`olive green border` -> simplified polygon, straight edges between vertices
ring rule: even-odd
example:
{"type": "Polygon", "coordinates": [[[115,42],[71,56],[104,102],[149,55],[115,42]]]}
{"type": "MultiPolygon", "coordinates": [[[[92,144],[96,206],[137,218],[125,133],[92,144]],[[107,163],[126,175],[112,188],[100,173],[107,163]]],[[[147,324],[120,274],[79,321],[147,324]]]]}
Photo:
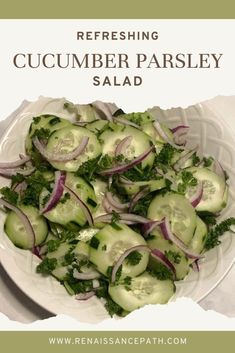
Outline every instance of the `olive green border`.
{"type": "Polygon", "coordinates": [[[53,0],[12,0],[8,1],[0,0],[1,3],[0,18],[5,19],[85,19],[89,18],[106,19],[133,19],[137,18],[152,19],[162,19],[166,18],[173,19],[235,19],[235,0],[225,0],[221,1],[213,0],[148,0],[141,1],[137,0],[69,0],[65,1],[53,0]]]}
{"type": "MultiPolygon", "coordinates": [[[[137,353],[146,353],[150,352],[163,353],[185,353],[204,352],[209,351],[215,353],[227,352],[226,353],[234,352],[234,347],[235,331],[229,332],[177,332],[172,332],[0,332],[1,351],[11,353],[16,352],[23,353],[40,353],[44,352],[49,353],[70,353],[77,352],[88,353],[92,352],[96,353],[100,352],[105,353],[130,353],[130,351],[137,353]],[[104,339],[104,337],[109,340],[112,338],[114,340],[118,338],[120,342],[122,338],[129,339],[129,344],[101,344],[86,344],[82,339],[88,338],[104,339]],[[75,337],[77,343],[79,339],[84,344],[78,344],[74,343],[68,344],[49,344],[49,337],[56,338],[67,338],[73,340],[75,337]],[[185,344],[165,344],[170,336],[171,342],[176,339],[187,340],[185,344]],[[132,338],[139,339],[145,339],[148,344],[140,344],[132,338]],[[152,342],[155,337],[155,344],[152,342]],[[146,339],[151,338],[151,342],[146,339]],[[4,346],[5,350],[2,349],[4,346]]],[[[174,341],[179,342],[179,340],[174,341]]]]}

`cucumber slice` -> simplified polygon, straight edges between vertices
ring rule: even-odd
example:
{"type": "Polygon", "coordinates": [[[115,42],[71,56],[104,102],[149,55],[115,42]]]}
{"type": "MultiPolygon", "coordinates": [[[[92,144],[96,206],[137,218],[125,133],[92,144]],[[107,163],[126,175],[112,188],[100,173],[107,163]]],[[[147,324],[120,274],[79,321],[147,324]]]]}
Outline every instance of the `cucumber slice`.
{"type": "Polygon", "coordinates": [[[51,133],[67,126],[72,126],[70,122],[70,121],[67,120],[53,115],[44,115],[42,116],[36,117],[30,126],[28,135],[27,136],[25,142],[25,148],[27,153],[30,154],[32,150],[32,135],[34,134],[35,130],[43,128],[46,129],[50,130],[51,133]]]}
{"type": "Polygon", "coordinates": [[[56,269],[52,271],[52,275],[58,279],[59,281],[63,281],[65,280],[68,273],[68,267],[66,266],[60,266],[62,267],[57,267],[56,269]]]}
{"type": "Polygon", "coordinates": [[[126,193],[129,195],[133,195],[140,191],[140,189],[146,186],[149,186],[151,192],[164,188],[166,185],[165,179],[161,178],[163,179],[154,180],[146,181],[133,182],[135,183],[128,185],[130,184],[119,183],[120,187],[125,190],[125,194],[126,193]]]}
{"type": "MultiPolygon", "coordinates": [[[[158,134],[158,133],[156,129],[154,127],[153,122],[150,122],[142,125],[142,130],[153,139],[154,143],[156,143],[159,147],[167,142],[158,134]]],[[[171,141],[175,140],[174,139],[174,136],[170,129],[163,124],[160,124],[161,127],[164,132],[171,141]]]]}
{"type": "MultiPolygon", "coordinates": [[[[224,207],[225,204],[223,199],[226,187],[226,183],[224,179],[220,176],[210,170],[206,168],[198,168],[194,167],[187,170],[194,174],[193,175],[197,180],[203,183],[203,194],[202,199],[195,209],[198,211],[206,211],[214,213],[221,211],[224,207]]],[[[186,197],[190,197],[195,191],[195,187],[187,190],[186,197]]]]}
{"type": "Polygon", "coordinates": [[[105,196],[105,194],[108,188],[107,185],[107,183],[97,178],[97,179],[91,181],[92,186],[93,186],[97,201],[97,203],[98,205],[93,217],[97,217],[101,215],[106,213],[106,212],[103,206],[103,200],[105,196]]]}
{"type": "MultiPolygon", "coordinates": [[[[123,224],[118,223],[114,225],[107,225],[95,235],[92,239],[90,243],[90,261],[97,266],[98,271],[107,276],[110,269],[116,262],[125,251],[130,248],[137,245],[146,245],[144,238],[139,234],[134,231],[129,227],[123,224]]],[[[142,256],[139,262],[135,265],[129,264],[127,260],[124,260],[122,267],[121,278],[125,278],[127,276],[134,277],[145,271],[148,263],[149,256],[148,252],[140,252],[142,256]]]]}
{"type": "Polygon", "coordinates": [[[115,285],[110,285],[108,290],[110,295],[112,299],[126,311],[130,312],[143,306],[149,304],[166,304],[175,292],[175,287],[173,281],[169,280],[159,280],[151,275],[147,272],[145,272],[138,277],[132,278],[130,285],[121,284],[115,285]]]}
{"type": "MultiPolygon", "coordinates": [[[[15,245],[20,248],[25,249],[32,249],[32,239],[29,239],[29,236],[25,229],[23,224],[15,212],[10,211],[7,215],[4,226],[4,230],[10,239],[13,243],[15,245]]],[[[48,228],[46,220],[40,215],[38,209],[32,206],[19,205],[19,208],[25,213],[29,220],[34,230],[36,238],[36,241],[35,245],[39,245],[44,242],[47,236],[48,232],[48,228]]]]}
{"type": "Polygon", "coordinates": [[[64,259],[64,256],[75,246],[67,243],[61,243],[58,248],[54,251],[47,254],[48,259],[49,258],[53,258],[57,259],[57,261],[58,265],[63,265],[62,264],[64,259]]]}
{"type": "MultiPolygon", "coordinates": [[[[60,202],[51,210],[43,215],[50,221],[59,224],[67,226],[70,222],[75,223],[81,226],[84,226],[86,222],[86,219],[82,210],[77,202],[74,198],[70,196],[64,203],[60,202]]],[[[92,212],[96,209],[97,203],[96,197],[93,189],[83,178],[77,177],[72,173],[67,173],[66,178],[66,185],[70,188],[76,193],[92,212]]],[[[47,191],[43,190],[40,196],[40,203],[42,204],[43,200],[47,194],[47,191]]],[[[64,191],[62,198],[67,193],[64,191]]]]}
{"type": "Polygon", "coordinates": [[[196,214],[194,209],[188,200],[183,196],[178,194],[172,193],[168,193],[164,195],[159,195],[154,198],[149,207],[148,212],[148,217],[153,220],[161,220],[165,217],[168,217],[171,224],[171,228],[172,232],[182,240],[185,244],[189,244],[193,236],[196,225],[196,214]]]}
{"type": "Polygon", "coordinates": [[[88,227],[90,228],[81,229],[79,232],[77,237],[75,238],[83,242],[87,242],[100,230],[97,228],[88,227]]]}
{"type": "Polygon", "coordinates": [[[195,232],[191,242],[190,242],[189,246],[189,250],[195,253],[201,253],[203,249],[207,234],[207,227],[205,223],[199,218],[201,217],[197,217],[196,226],[195,232]]]}
{"type": "MultiPolygon", "coordinates": [[[[168,258],[175,268],[176,272],[176,279],[178,280],[182,280],[188,273],[190,268],[189,266],[190,264],[188,259],[185,255],[176,245],[169,241],[165,239],[164,238],[161,232],[158,228],[155,228],[153,232],[151,234],[151,239],[147,240],[147,243],[151,249],[157,249],[164,253],[168,258]],[[172,252],[172,255],[177,255],[177,257],[174,262],[174,258],[169,256],[172,252]]],[[[149,261],[149,268],[154,270],[156,266],[156,260],[154,259],[150,256],[149,261]]]]}
{"type": "Polygon", "coordinates": [[[76,246],[74,250],[73,251],[78,258],[85,257],[85,258],[89,258],[90,248],[88,244],[88,243],[81,241],[79,241],[76,246]]]}
{"type": "Polygon", "coordinates": [[[48,141],[47,147],[47,151],[57,153],[65,154],[72,151],[79,146],[81,141],[84,136],[89,138],[88,143],[84,152],[74,160],[66,162],[51,162],[52,166],[57,169],[62,170],[73,172],[77,170],[83,163],[91,159],[98,157],[101,153],[101,147],[96,135],[87,129],[82,127],[73,126],[69,126],[59,130],[53,133],[50,137],[48,141]]]}
{"type": "MultiPolygon", "coordinates": [[[[100,141],[102,142],[103,154],[108,154],[106,155],[114,156],[115,151],[116,147],[119,143],[123,139],[128,136],[133,136],[130,145],[123,152],[123,154],[126,158],[131,160],[139,156],[149,148],[151,144],[151,139],[143,132],[133,127],[120,125],[121,124],[115,124],[115,131],[111,130],[107,130],[103,132],[100,136],[100,141]]],[[[147,165],[152,166],[154,159],[154,153],[150,153],[147,158],[146,157],[142,163],[142,168],[146,167],[147,165]]]]}

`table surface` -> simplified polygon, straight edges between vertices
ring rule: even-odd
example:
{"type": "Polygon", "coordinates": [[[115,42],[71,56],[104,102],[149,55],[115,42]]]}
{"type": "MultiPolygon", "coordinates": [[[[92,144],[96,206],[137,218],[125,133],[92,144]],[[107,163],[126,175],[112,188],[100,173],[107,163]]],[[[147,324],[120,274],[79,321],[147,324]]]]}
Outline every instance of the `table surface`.
{"type": "MultiPolygon", "coordinates": [[[[4,313],[8,317],[13,320],[25,323],[29,323],[39,319],[44,319],[53,316],[53,315],[35,303],[20,290],[11,279],[0,264],[0,312],[4,313]]],[[[235,304],[234,295],[230,295],[235,292],[235,266],[233,266],[227,275],[215,289],[205,298],[199,303],[205,310],[214,310],[230,317],[235,317],[235,304]]],[[[234,123],[235,119],[234,114],[234,109],[231,113],[227,107],[222,106],[223,112],[224,113],[226,108],[228,109],[227,113],[227,121],[235,132],[235,127],[234,123]]],[[[1,131],[3,131],[5,121],[1,123],[1,131]]]]}

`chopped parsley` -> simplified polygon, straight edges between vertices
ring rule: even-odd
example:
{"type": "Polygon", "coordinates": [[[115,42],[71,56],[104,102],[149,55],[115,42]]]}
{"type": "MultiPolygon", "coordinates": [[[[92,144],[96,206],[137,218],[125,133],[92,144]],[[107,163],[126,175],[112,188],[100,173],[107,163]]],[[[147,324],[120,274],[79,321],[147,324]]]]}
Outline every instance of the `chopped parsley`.
{"type": "Polygon", "coordinates": [[[25,178],[22,174],[18,173],[15,175],[13,175],[11,176],[12,184],[13,185],[23,182],[25,179],[25,178]]]}
{"type": "Polygon", "coordinates": [[[97,206],[97,203],[92,199],[88,197],[87,200],[87,202],[90,206],[95,207],[97,206]]]}
{"type": "Polygon", "coordinates": [[[90,247],[95,248],[93,249],[98,249],[100,243],[99,239],[94,236],[90,241],[90,247]]]}
{"type": "Polygon", "coordinates": [[[41,129],[36,129],[32,135],[32,139],[36,137],[38,137],[39,140],[48,140],[49,137],[51,133],[50,129],[40,128],[41,129]]]}
{"type": "Polygon", "coordinates": [[[156,278],[160,280],[172,279],[173,277],[173,275],[171,271],[165,266],[159,262],[156,261],[154,265],[154,268],[150,270],[148,270],[149,274],[156,278]]]}
{"type": "Polygon", "coordinates": [[[89,181],[93,180],[93,176],[96,171],[98,162],[99,162],[100,158],[100,156],[97,157],[92,159],[90,159],[82,164],[75,173],[75,176],[81,176],[85,178],[85,179],[89,181]]]}
{"type": "Polygon", "coordinates": [[[61,119],[59,117],[55,117],[49,121],[49,124],[53,126],[61,122],[61,119]]]}
{"type": "Polygon", "coordinates": [[[165,251],[165,255],[169,260],[170,261],[176,263],[174,264],[179,264],[181,261],[181,257],[182,257],[180,253],[175,251],[169,250],[170,251],[165,251]]]}
{"type": "Polygon", "coordinates": [[[43,259],[41,263],[37,266],[36,271],[37,273],[46,274],[51,274],[51,273],[57,266],[57,259],[55,258],[49,258],[45,257],[47,258],[43,259]]]}
{"type": "Polygon", "coordinates": [[[197,215],[209,226],[217,224],[216,223],[216,216],[212,213],[208,211],[197,211],[197,215]]]}
{"type": "Polygon", "coordinates": [[[191,172],[184,170],[183,172],[182,170],[181,176],[182,182],[178,184],[178,192],[184,194],[186,191],[188,187],[193,187],[197,185],[197,180],[193,175],[191,172]]]}
{"type": "Polygon", "coordinates": [[[172,159],[174,155],[178,150],[174,148],[174,147],[167,143],[165,144],[164,144],[160,152],[155,158],[154,165],[160,168],[164,171],[166,171],[167,167],[170,167],[172,163],[172,159]]]}
{"type": "Polygon", "coordinates": [[[55,251],[59,248],[60,244],[61,243],[59,239],[54,240],[52,239],[50,240],[46,243],[47,247],[47,252],[49,253],[55,251]]]}
{"type": "Polygon", "coordinates": [[[65,204],[67,200],[71,199],[70,198],[70,195],[67,191],[60,200],[60,203],[65,204]]]}
{"type": "Polygon", "coordinates": [[[130,253],[126,258],[127,264],[133,266],[138,265],[141,260],[143,255],[139,252],[138,251],[134,251],[130,253]]]}
{"type": "Polygon", "coordinates": [[[36,126],[41,120],[41,116],[38,116],[33,118],[33,122],[36,126]]]}
{"type": "Polygon", "coordinates": [[[133,210],[133,213],[143,216],[146,216],[147,214],[148,209],[151,202],[154,196],[154,194],[153,193],[149,193],[149,194],[139,200],[136,204],[133,210]]]}
{"type": "Polygon", "coordinates": [[[30,205],[39,208],[39,198],[41,191],[42,193],[43,188],[45,188],[50,191],[51,191],[50,182],[49,182],[45,179],[44,178],[42,173],[38,171],[37,171],[25,179],[26,184],[27,182],[27,187],[22,198],[22,203],[25,205],[30,205]]]}
{"type": "Polygon", "coordinates": [[[211,229],[209,231],[206,238],[205,247],[206,250],[209,250],[220,244],[221,242],[219,239],[219,237],[223,235],[226,232],[230,230],[231,230],[231,226],[235,225],[235,218],[231,217],[232,218],[229,218],[216,225],[211,229]]]}
{"type": "Polygon", "coordinates": [[[192,158],[192,162],[193,166],[199,165],[197,164],[200,163],[200,158],[198,157],[196,152],[194,152],[194,153],[191,158],[192,158]]]}
{"type": "Polygon", "coordinates": [[[4,199],[5,200],[11,204],[16,205],[18,200],[18,193],[11,189],[12,188],[6,187],[2,187],[0,190],[0,192],[2,195],[4,199]]]}
{"type": "Polygon", "coordinates": [[[105,307],[111,317],[113,317],[115,314],[119,316],[122,314],[123,310],[122,308],[109,297],[107,297],[106,300],[107,300],[105,304],[105,307]]]}
{"type": "Polygon", "coordinates": [[[203,163],[204,167],[210,167],[214,161],[215,160],[211,157],[207,157],[209,158],[204,157],[203,159],[203,163]]]}

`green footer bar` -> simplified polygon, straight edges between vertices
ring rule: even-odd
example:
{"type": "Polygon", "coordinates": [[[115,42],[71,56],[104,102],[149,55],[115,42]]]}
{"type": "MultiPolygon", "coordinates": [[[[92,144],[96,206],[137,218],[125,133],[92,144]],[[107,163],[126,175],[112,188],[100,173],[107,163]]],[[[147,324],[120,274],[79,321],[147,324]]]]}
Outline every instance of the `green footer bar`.
{"type": "Polygon", "coordinates": [[[80,352],[84,353],[95,352],[104,352],[120,353],[129,352],[133,349],[134,353],[161,352],[172,352],[177,353],[192,352],[204,352],[209,351],[215,353],[219,353],[224,352],[229,353],[234,351],[235,332],[175,332],[123,332],[118,332],[0,332],[0,340],[1,352],[9,352],[40,353],[44,352],[47,353],[54,352],[58,353],[63,352],[67,353],[74,352],[80,352]]]}
{"type": "Polygon", "coordinates": [[[173,0],[169,1],[159,0],[147,0],[143,1],[131,0],[122,0],[114,1],[110,0],[88,1],[70,0],[65,2],[61,2],[57,0],[42,0],[38,1],[26,0],[20,0],[16,1],[1,1],[1,5],[0,18],[25,19],[29,18],[40,19],[38,18],[53,19],[59,18],[66,19],[82,19],[86,18],[109,19],[136,18],[157,19],[166,18],[173,19],[190,18],[194,19],[230,18],[235,18],[235,4],[234,0],[224,0],[220,2],[213,0],[173,0]]]}

